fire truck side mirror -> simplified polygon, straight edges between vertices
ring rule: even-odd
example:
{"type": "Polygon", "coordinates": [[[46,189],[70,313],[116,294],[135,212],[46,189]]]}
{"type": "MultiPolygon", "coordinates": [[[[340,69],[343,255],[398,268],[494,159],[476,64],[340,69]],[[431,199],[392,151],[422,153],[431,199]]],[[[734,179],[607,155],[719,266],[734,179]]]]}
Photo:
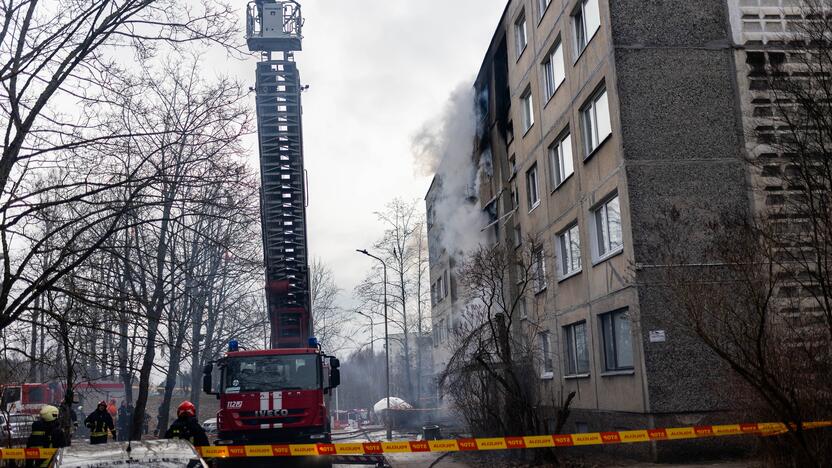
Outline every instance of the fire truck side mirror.
{"type": "Polygon", "coordinates": [[[339,386],[340,384],[340,370],[336,368],[332,368],[330,371],[330,383],[329,388],[335,388],[339,386]]]}
{"type": "Polygon", "coordinates": [[[207,394],[215,394],[212,387],[213,380],[212,382],[213,365],[209,363],[204,367],[203,372],[203,392],[207,394]]]}

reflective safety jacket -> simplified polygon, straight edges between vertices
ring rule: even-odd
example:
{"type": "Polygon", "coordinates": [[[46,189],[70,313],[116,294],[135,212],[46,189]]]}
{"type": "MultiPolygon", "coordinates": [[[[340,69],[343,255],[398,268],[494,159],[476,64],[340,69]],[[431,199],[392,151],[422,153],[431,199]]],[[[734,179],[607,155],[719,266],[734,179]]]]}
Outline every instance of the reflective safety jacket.
{"type": "Polygon", "coordinates": [[[176,438],[190,441],[195,446],[209,446],[210,444],[205,431],[198,422],[195,417],[187,416],[181,416],[175,420],[165,434],[165,439],[171,439],[176,438]]]}
{"type": "Polygon", "coordinates": [[[112,417],[106,410],[102,411],[96,409],[95,411],[88,415],[85,421],[85,426],[90,429],[90,436],[94,438],[97,437],[107,437],[108,431],[114,431],[114,425],[112,417]]]}
{"type": "MultiPolygon", "coordinates": [[[[57,421],[50,423],[45,422],[41,420],[37,420],[32,425],[31,435],[27,439],[27,448],[59,448],[67,446],[65,434],[61,429],[57,421]]],[[[49,463],[50,459],[44,459],[40,461],[32,461],[26,466],[33,466],[46,467],[49,463]]]]}

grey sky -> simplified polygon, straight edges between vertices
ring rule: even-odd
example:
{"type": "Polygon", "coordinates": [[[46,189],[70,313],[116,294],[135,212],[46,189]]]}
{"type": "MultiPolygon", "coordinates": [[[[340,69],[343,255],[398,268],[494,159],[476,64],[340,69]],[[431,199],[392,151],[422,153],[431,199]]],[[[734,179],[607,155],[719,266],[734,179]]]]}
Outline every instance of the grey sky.
{"type": "MultiPolygon", "coordinates": [[[[304,50],[297,55],[302,79],[311,88],[304,96],[305,155],[310,185],[309,231],[311,255],[321,257],[333,269],[338,285],[343,289],[342,300],[346,300],[370,264],[370,260],[355,253],[356,248],[367,248],[382,232],[373,212],[383,209],[385,203],[397,196],[422,199],[431,179],[416,174],[410,151],[410,137],[428,120],[438,115],[452,90],[461,82],[473,82],[506,0],[301,0],[306,20],[304,50]]],[[[238,77],[253,81],[254,59],[248,62],[230,64],[238,77]]]]}

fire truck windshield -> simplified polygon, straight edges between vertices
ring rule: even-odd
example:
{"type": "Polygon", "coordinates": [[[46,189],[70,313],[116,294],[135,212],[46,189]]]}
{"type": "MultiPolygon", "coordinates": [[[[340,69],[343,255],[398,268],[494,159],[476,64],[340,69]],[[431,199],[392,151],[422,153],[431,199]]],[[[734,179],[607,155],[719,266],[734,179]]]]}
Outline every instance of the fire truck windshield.
{"type": "Polygon", "coordinates": [[[223,374],[224,389],[225,393],[277,391],[275,390],[313,390],[319,388],[319,356],[313,355],[282,355],[241,357],[229,358],[226,362],[223,374]]]}

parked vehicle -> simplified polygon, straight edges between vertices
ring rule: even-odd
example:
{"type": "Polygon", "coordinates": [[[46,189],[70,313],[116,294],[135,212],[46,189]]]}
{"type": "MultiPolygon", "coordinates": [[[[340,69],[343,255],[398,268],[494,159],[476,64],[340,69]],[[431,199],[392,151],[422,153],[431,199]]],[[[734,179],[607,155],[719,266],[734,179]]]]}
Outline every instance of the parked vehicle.
{"type": "Polygon", "coordinates": [[[36,418],[34,415],[23,413],[15,413],[7,415],[5,414],[0,414],[0,439],[3,445],[8,445],[7,441],[11,440],[11,445],[18,445],[24,443],[31,433],[32,424],[36,418]]]}
{"type": "Polygon", "coordinates": [[[92,446],[84,444],[79,444],[59,449],[51,463],[49,468],[99,468],[122,467],[128,465],[133,468],[208,468],[207,463],[201,459],[195,448],[189,442],[179,439],[161,439],[157,440],[134,441],[130,442],[128,451],[128,442],[118,442],[92,446]]]}
{"type": "Polygon", "coordinates": [[[211,418],[204,421],[202,425],[204,429],[209,436],[217,436],[217,418],[211,418]]]}

